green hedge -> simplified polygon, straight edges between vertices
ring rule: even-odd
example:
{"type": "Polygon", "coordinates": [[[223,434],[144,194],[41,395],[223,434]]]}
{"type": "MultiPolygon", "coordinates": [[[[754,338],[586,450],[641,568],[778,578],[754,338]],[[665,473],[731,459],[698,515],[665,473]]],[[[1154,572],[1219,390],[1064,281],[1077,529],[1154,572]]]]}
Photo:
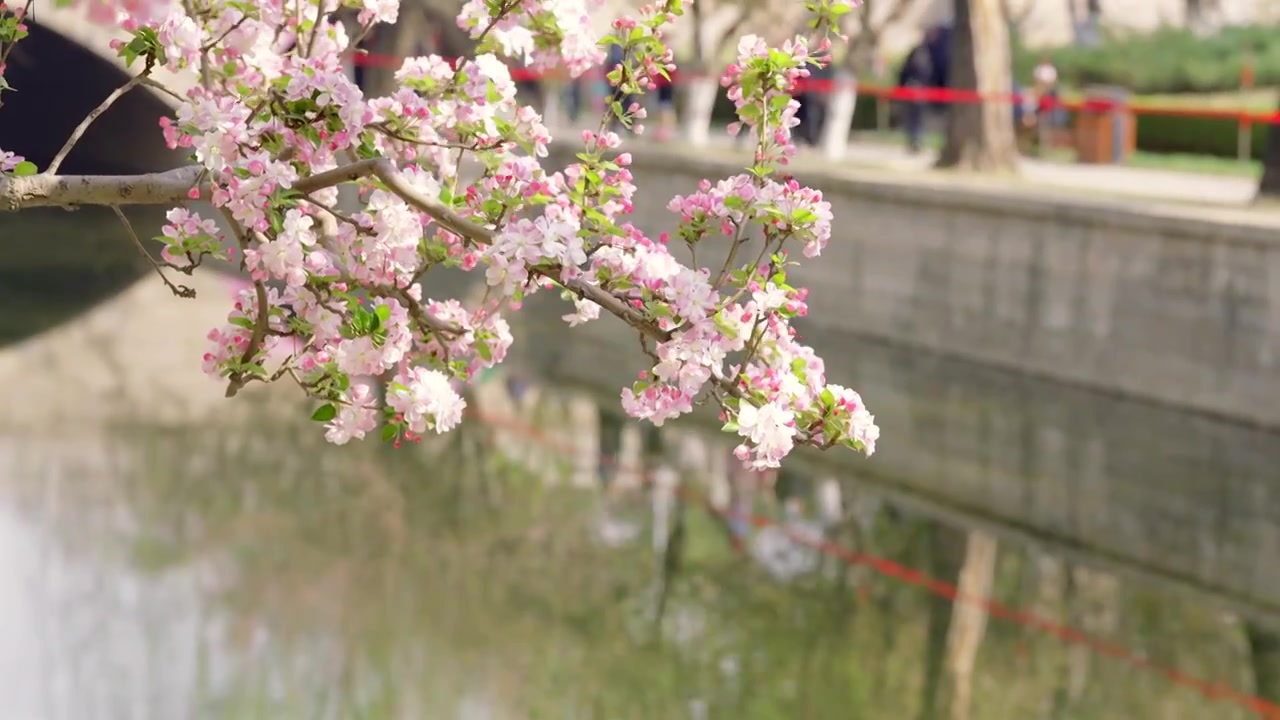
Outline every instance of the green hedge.
{"type": "MultiPolygon", "coordinates": [[[[1082,88],[1092,85],[1120,85],[1137,94],[1163,94],[1228,92],[1240,89],[1241,71],[1251,54],[1256,87],[1280,86],[1280,28],[1269,26],[1228,27],[1209,37],[1198,37],[1186,29],[1167,28],[1145,35],[1114,38],[1097,47],[1067,47],[1041,52],[1014,47],[1014,76],[1026,81],[1041,57],[1047,55],[1058,69],[1060,81],[1067,87],[1082,88]]],[[[1142,151],[1157,153],[1183,153],[1235,157],[1238,151],[1238,122],[1226,120],[1145,115],[1138,117],[1137,146],[1142,151]]],[[[1252,126],[1252,155],[1260,159],[1266,144],[1267,125],[1252,126]]]]}
{"type": "Polygon", "coordinates": [[[1252,51],[1255,82],[1258,86],[1280,85],[1280,27],[1269,26],[1226,27],[1212,36],[1198,37],[1188,30],[1168,28],[1144,35],[1113,38],[1096,47],[1067,47],[1045,51],[1014,48],[1014,69],[1016,78],[1028,79],[1040,58],[1047,55],[1058,69],[1060,80],[1067,86],[1081,87],[1097,84],[1121,85],[1138,94],[1157,94],[1239,90],[1242,67],[1252,51]]]}
{"type": "MultiPolygon", "coordinates": [[[[1179,153],[1208,155],[1232,158],[1237,157],[1239,125],[1231,120],[1187,118],[1168,116],[1144,115],[1138,117],[1137,144],[1139,150],[1155,153],[1179,153]]],[[[1269,125],[1255,124],[1251,126],[1252,139],[1251,152],[1253,159],[1261,160],[1265,150],[1269,125]]]]}
{"type": "MultiPolygon", "coordinates": [[[[1238,150],[1238,124],[1232,120],[1152,115],[1138,115],[1136,144],[1139,151],[1154,153],[1179,153],[1209,155],[1228,158],[1236,158],[1238,150]]],[[[881,101],[864,95],[857,101],[853,130],[868,130],[876,128],[878,105],[881,101]]],[[[721,125],[735,121],[733,104],[721,92],[713,111],[714,121],[721,125]]],[[[1268,125],[1256,124],[1252,126],[1251,152],[1254,159],[1261,160],[1266,146],[1268,125]]]]}

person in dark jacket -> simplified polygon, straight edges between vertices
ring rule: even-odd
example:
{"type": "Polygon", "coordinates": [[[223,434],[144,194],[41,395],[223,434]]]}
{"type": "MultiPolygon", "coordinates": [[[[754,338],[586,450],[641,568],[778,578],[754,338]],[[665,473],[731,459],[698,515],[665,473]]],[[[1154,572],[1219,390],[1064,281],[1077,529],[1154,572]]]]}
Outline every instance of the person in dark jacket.
{"type": "MultiPolygon", "coordinates": [[[[951,27],[940,25],[930,29],[926,35],[924,43],[927,47],[931,66],[931,80],[927,86],[937,88],[949,88],[952,33],[951,27]]],[[[935,111],[942,113],[946,111],[949,106],[944,102],[939,101],[932,104],[935,111]]]]}
{"type": "Polygon", "coordinates": [[[795,116],[800,123],[795,129],[795,135],[798,141],[815,147],[819,144],[826,110],[825,101],[831,91],[831,83],[834,77],[834,70],[829,62],[819,67],[811,67],[809,77],[799,81],[797,91],[792,95],[800,103],[795,116]]]}
{"type": "Polygon", "coordinates": [[[659,77],[656,82],[657,97],[659,110],[657,139],[663,141],[671,139],[674,134],[676,124],[674,87],[672,79],[659,77]]]}
{"type": "MultiPolygon", "coordinates": [[[[926,43],[921,43],[911,50],[899,72],[898,87],[913,91],[922,90],[932,86],[936,76],[929,49],[926,43]]],[[[902,120],[908,143],[908,148],[911,153],[919,152],[922,145],[925,116],[928,105],[927,99],[906,98],[901,105],[903,115],[902,120]]]]}

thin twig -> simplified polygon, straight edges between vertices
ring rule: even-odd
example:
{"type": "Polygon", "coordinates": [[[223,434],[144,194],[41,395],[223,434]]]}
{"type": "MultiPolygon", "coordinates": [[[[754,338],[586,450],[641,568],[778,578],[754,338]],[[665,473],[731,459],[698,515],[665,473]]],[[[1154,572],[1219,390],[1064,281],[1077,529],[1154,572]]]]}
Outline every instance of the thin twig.
{"type": "Polygon", "coordinates": [[[151,265],[157,274],[173,294],[181,298],[193,299],[197,296],[194,289],[184,285],[176,285],[168,279],[159,263],[152,257],[143,244],[127,217],[118,206],[110,206],[124,226],[136,247],[151,265]]]}
{"type": "MultiPolygon", "coordinates": [[[[254,280],[254,286],[256,297],[257,312],[249,341],[240,359],[242,365],[249,363],[260,350],[269,328],[269,316],[268,297],[265,286],[260,280],[254,280]]],[[[238,371],[230,375],[225,397],[232,398],[251,380],[261,378],[238,371]]]]}
{"type": "Polygon", "coordinates": [[[187,98],[176,92],[157,80],[149,76],[138,76],[142,77],[141,84],[149,88],[159,91],[180,102],[186,102],[187,98]]]}
{"type": "Polygon", "coordinates": [[[109,109],[118,99],[143,82],[144,78],[151,73],[153,61],[148,59],[146,65],[140,74],[134,77],[111,93],[82,120],[50,163],[45,172],[49,174],[55,174],[57,170],[94,121],[109,109]]]}

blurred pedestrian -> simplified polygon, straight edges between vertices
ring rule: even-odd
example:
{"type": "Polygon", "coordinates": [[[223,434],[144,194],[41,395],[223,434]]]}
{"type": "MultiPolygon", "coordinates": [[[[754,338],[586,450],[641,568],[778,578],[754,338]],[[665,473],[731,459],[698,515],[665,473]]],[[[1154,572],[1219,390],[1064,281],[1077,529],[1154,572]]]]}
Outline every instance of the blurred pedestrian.
{"type": "MultiPolygon", "coordinates": [[[[925,86],[935,88],[948,88],[950,77],[951,42],[952,32],[950,27],[943,25],[939,25],[932,28],[926,33],[924,44],[928,50],[929,58],[932,68],[931,79],[925,86]]],[[[932,103],[934,109],[940,113],[947,112],[948,104],[940,99],[932,103]]]]}
{"type": "Polygon", "coordinates": [[[674,83],[672,78],[658,77],[656,92],[658,101],[659,123],[657,133],[657,140],[664,141],[671,139],[674,134],[676,125],[676,113],[674,101],[674,83]]]}
{"type": "Polygon", "coordinates": [[[927,99],[921,91],[931,86],[936,76],[931,54],[926,40],[913,48],[904,62],[899,74],[898,86],[906,90],[908,96],[901,101],[902,121],[910,153],[917,153],[922,149],[925,118],[928,105],[927,99]]]}
{"type": "Polygon", "coordinates": [[[834,73],[831,63],[827,62],[820,66],[811,68],[809,77],[798,81],[798,92],[792,93],[800,105],[795,116],[800,123],[794,130],[799,141],[814,147],[819,144],[823,123],[825,119],[826,100],[832,89],[834,73]]]}
{"type": "Polygon", "coordinates": [[[569,78],[564,89],[562,100],[564,104],[569,122],[572,127],[577,127],[581,116],[583,103],[583,78],[569,78]]]}
{"type": "Polygon", "coordinates": [[[1033,71],[1033,85],[1035,94],[1037,98],[1037,122],[1050,131],[1064,124],[1063,110],[1060,105],[1059,99],[1058,72],[1049,57],[1043,55],[1033,71]]]}
{"type": "Polygon", "coordinates": [[[520,104],[531,106],[541,114],[545,112],[541,78],[533,71],[528,68],[514,67],[511,71],[517,90],[517,97],[520,104]]]}

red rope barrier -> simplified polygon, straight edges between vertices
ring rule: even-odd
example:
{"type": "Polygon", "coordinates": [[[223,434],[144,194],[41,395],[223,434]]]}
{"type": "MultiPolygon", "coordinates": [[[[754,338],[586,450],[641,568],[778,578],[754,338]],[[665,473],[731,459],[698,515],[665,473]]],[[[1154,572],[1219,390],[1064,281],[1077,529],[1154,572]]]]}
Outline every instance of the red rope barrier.
{"type": "MultiPolygon", "coordinates": [[[[1100,654],[1141,669],[1162,675],[1172,683],[1197,692],[1209,700],[1229,703],[1268,720],[1280,720],[1280,706],[1262,698],[1238,691],[1221,682],[1212,682],[1191,676],[1173,667],[1151,662],[1138,653],[1104,639],[1095,637],[1058,622],[1000,602],[991,598],[961,594],[953,583],[931,577],[917,569],[889,559],[853,550],[831,541],[810,537],[788,529],[769,518],[758,515],[741,515],[717,508],[707,498],[685,486],[677,488],[682,497],[725,519],[745,519],[756,528],[774,528],[782,532],[792,541],[851,565],[868,567],[883,576],[893,578],[954,602],[966,603],[980,607],[991,616],[1055,636],[1065,642],[1084,646],[1100,654]]],[[[512,431],[560,454],[573,455],[576,449],[538,429],[511,418],[487,415],[469,410],[467,415],[489,427],[512,431]]],[[[651,478],[642,475],[642,482],[651,483],[651,478]]]]}
{"type": "MultiPolygon", "coordinates": [[[[1263,112],[1226,108],[1210,108],[1151,104],[1134,104],[1101,99],[1088,99],[1081,101],[1064,101],[1054,98],[1036,98],[1036,106],[1042,110],[1060,109],[1073,112],[1104,113],[1120,109],[1136,115],[1167,116],[1211,120],[1231,120],[1241,123],[1280,124],[1280,111],[1263,112]]],[[[1022,104],[1024,95],[1016,93],[987,93],[949,88],[914,88],[869,84],[858,84],[857,89],[860,95],[895,101],[922,102],[941,104],[967,104],[985,102],[1022,104]]],[[[352,60],[357,66],[384,69],[399,69],[403,58],[359,52],[352,60]]],[[[796,82],[796,92],[830,93],[841,87],[843,82],[829,79],[804,78],[796,82]]],[[[534,82],[542,79],[543,74],[524,68],[515,67],[510,69],[514,81],[521,82],[534,82]]],[[[687,74],[678,72],[672,73],[671,82],[677,85],[695,78],[706,78],[706,74],[687,74]]]]}

